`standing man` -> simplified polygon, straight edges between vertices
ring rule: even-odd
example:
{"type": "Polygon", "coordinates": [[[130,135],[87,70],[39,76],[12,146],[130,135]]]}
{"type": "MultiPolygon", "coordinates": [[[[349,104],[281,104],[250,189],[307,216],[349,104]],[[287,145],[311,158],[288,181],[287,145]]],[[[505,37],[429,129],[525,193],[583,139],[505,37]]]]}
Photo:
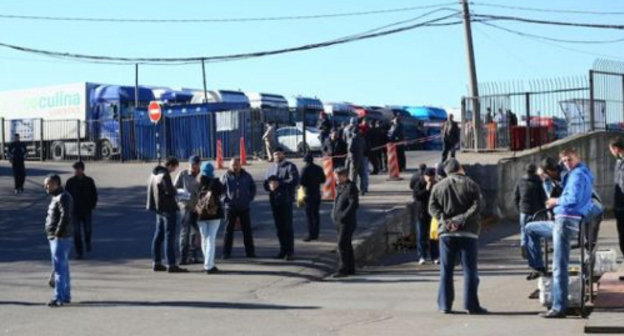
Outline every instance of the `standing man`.
{"type": "Polygon", "coordinates": [[[525,226],[528,217],[533,215],[539,211],[544,209],[547,196],[540,177],[537,174],[537,168],[535,164],[529,163],[525,169],[526,174],[517,182],[514,192],[514,200],[519,213],[520,235],[520,240],[521,254],[523,258],[527,259],[526,246],[526,239],[525,226]]]}
{"type": "Polygon", "coordinates": [[[149,180],[147,192],[147,209],[155,213],[156,217],[156,227],[152,243],[153,271],[157,272],[166,271],[170,273],[183,273],[188,271],[176,265],[175,254],[175,247],[176,225],[178,206],[176,200],[177,192],[172,182],[171,173],[175,172],[179,166],[179,162],[176,158],[170,157],[165,162],[165,166],[158,166],[154,168],[149,180]],[[162,263],[162,252],[163,242],[166,256],[166,268],[162,263]]]}
{"type": "Polygon", "coordinates": [[[273,160],[273,151],[276,146],[277,141],[276,136],[276,131],[275,124],[273,123],[268,123],[267,125],[266,132],[263,134],[262,139],[264,141],[266,152],[267,157],[267,161],[272,162],[273,160]]]}
{"type": "Polygon", "coordinates": [[[74,235],[74,242],[76,254],[76,259],[83,259],[84,255],[82,232],[84,231],[84,243],[86,247],[86,252],[90,253],[92,249],[91,239],[92,231],[92,212],[97,205],[98,197],[96,186],[93,179],[85,175],[85,164],[81,161],[73,163],[74,176],[67,180],[65,189],[72,197],[74,202],[73,213],[74,235]]]}
{"type": "Polygon", "coordinates": [[[329,137],[332,126],[327,114],[323,112],[320,112],[318,121],[317,122],[317,127],[320,133],[319,136],[320,143],[323,144],[328,137],[329,137]]]}
{"type": "Polygon", "coordinates": [[[442,161],[440,162],[445,162],[448,157],[449,151],[451,158],[455,158],[456,147],[460,140],[460,131],[457,122],[455,122],[453,114],[449,114],[447,120],[444,124],[442,128],[442,138],[443,144],[442,161]]]}
{"type": "MultiPolygon", "coordinates": [[[[624,138],[618,137],[610,142],[609,148],[612,154],[616,159],[614,178],[614,205],[620,252],[624,255],[624,138]]],[[[624,281],[624,276],[620,276],[619,280],[624,281]]]]}
{"type": "Polygon", "coordinates": [[[280,245],[280,253],[274,258],[279,259],[292,260],[294,252],[293,213],[293,204],[296,187],[299,185],[299,176],[296,165],[286,160],[282,148],[278,146],[274,153],[274,164],[269,167],[264,184],[265,190],[269,192],[270,202],[280,245]]]}
{"type": "MultiPolygon", "coordinates": [[[[421,164],[420,175],[416,180],[412,179],[410,186],[413,191],[413,195],[417,212],[415,215],[417,224],[416,232],[417,240],[418,264],[422,265],[426,263],[427,255],[429,255],[430,259],[433,263],[438,264],[438,249],[437,242],[430,239],[430,227],[432,218],[429,214],[428,205],[432,190],[436,183],[436,172],[434,168],[428,168],[423,164],[421,164]]],[[[419,176],[415,174],[413,176],[419,176]]]]}
{"type": "Polygon", "coordinates": [[[338,182],[337,192],[332,213],[332,219],[336,226],[338,234],[338,268],[337,272],[333,274],[333,278],[340,278],[355,274],[355,265],[354,254],[352,244],[352,237],[357,225],[357,220],[356,213],[359,206],[358,191],[356,184],[349,180],[347,169],[341,167],[335,170],[336,177],[338,182]]]}
{"type": "Polygon", "coordinates": [[[221,181],[223,188],[222,199],[225,211],[225,219],[226,229],[225,229],[222,259],[226,259],[230,258],[233,242],[234,231],[237,221],[239,221],[243,235],[243,239],[247,258],[256,258],[250,218],[250,204],[254,200],[256,193],[256,186],[252,176],[241,167],[240,159],[235,157],[231,159],[228,171],[222,176],[221,181]]]}
{"type": "Polygon", "coordinates": [[[24,184],[26,176],[25,163],[25,159],[27,155],[27,149],[24,143],[20,142],[20,135],[16,133],[14,136],[14,141],[9,145],[8,152],[8,158],[13,170],[14,180],[15,194],[23,193],[24,189],[24,184]]]}
{"type": "Polygon", "coordinates": [[[344,140],[340,136],[338,130],[333,130],[330,134],[329,138],[325,139],[322,150],[324,156],[332,157],[332,163],[334,168],[345,166],[345,162],[347,153],[347,145],[344,140]]]}
{"type": "Polygon", "coordinates": [[[368,157],[371,164],[373,168],[372,175],[376,175],[381,171],[380,167],[381,155],[380,149],[372,150],[381,146],[381,130],[378,125],[378,121],[374,121],[371,123],[371,127],[367,134],[367,140],[370,145],[368,157]]]}
{"type": "Polygon", "coordinates": [[[466,176],[463,168],[457,160],[450,158],[444,164],[444,171],[448,175],[432,188],[429,204],[429,212],[431,216],[436,218],[439,224],[438,230],[439,236],[441,269],[440,274],[440,285],[438,295],[438,308],[441,313],[447,314],[451,312],[454,299],[454,293],[453,274],[456,258],[460,258],[464,275],[464,308],[471,314],[486,314],[487,310],[481,307],[478,297],[478,286],[479,282],[477,262],[478,248],[478,240],[480,231],[479,214],[481,193],[479,187],[473,180],[466,176]]]}
{"type": "Polygon", "coordinates": [[[198,224],[198,215],[194,210],[198,200],[199,188],[198,176],[200,172],[201,158],[195,155],[189,158],[189,168],[180,172],[175,179],[174,186],[177,191],[178,206],[180,210],[181,225],[179,246],[180,252],[180,265],[192,264],[198,262],[197,251],[201,248],[198,242],[200,239],[200,234],[198,224]]]}
{"type": "MultiPolygon", "coordinates": [[[[404,141],[404,133],[403,126],[399,119],[399,115],[395,115],[393,119],[392,118],[392,123],[390,129],[388,132],[389,143],[390,142],[396,143],[404,141]]],[[[399,167],[399,169],[402,173],[406,168],[405,145],[404,144],[397,144],[396,148],[399,167]]]]}
{"type": "Polygon", "coordinates": [[[365,141],[358,130],[357,125],[352,126],[353,133],[349,133],[347,144],[347,154],[346,167],[348,170],[349,176],[349,180],[357,184],[358,175],[360,175],[362,165],[365,153],[365,141]]]}
{"type": "Polygon", "coordinates": [[[582,218],[588,214],[593,204],[591,199],[594,179],[587,166],[582,163],[575,149],[569,148],[560,152],[560,157],[568,172],[563,178],[563,191],[560,197],[550,198],[546,201],[546,207],[553,210],[555,217],[555,221],[548,221],[532,222],[526,226],[528,261],[530,267],[535,270],[526,278],[530,280],[544,275],[546,271],[541,254],[541,239],[553,238],[553,260],[552,299],[553,305],[549,311],[540,315],[545,318],[565,318],[568,300],[568,268],[570,252],[570,241],[579,231],[579,226],[582,218]]]}
{"type": "Polygon", "coordinates": [[[318,240],[320,228],[320,212],[321,196],[320,187],[324,184],[326,179],[323,169],[313,162],[313,157],[311,153],[307,153],[304,158],[305,165],[302,169],[300,183],[303,187],[305,192],[305,209],[309,235],[302,241],[307,242],[314,240],[318,240]]]}
{"type": "Polygon", "coordinates": [[[69,253],[71,246],[71,241],[73,226],[72,220],[73,208],[73,201],[71,195],[63,189],[60,177],[57,175],[49,175],[44,182],[46,193],[52,197],[51,201],[48,208],[45,226],[45,230],[49,243],[51,254],[54,279],[53,294],[52,300],[48,304],[49,307],[59,307],[71,302],[71,281],[69,263],[69,253]]]}

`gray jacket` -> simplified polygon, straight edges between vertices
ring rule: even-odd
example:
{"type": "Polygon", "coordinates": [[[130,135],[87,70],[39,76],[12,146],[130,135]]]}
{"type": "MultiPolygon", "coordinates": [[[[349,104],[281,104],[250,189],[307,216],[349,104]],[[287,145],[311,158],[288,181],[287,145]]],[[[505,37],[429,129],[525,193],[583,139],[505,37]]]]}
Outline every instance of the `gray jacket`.
{"type": "Polygon", "coordinates": [[[450,174],[434,186],[431,192],[429,203],[429,212],[431,216],[436,218],[439,221],[438,232],[441,237],[445,235],[461,237],[478,238],[480,231],[479,215],[481,194],[479,186],[471,179],[465,175],[455,174],[450,174]],[[458,231],[450,233],[446,231],[444,223],[448,219],[463,222],[464,226],[458,231]]]}
{"type": "Polygon", "coordinates": [[[366,148],[366,142],[363,136],[359,134],[355,134],[350,140],[348,144],[348,153],[347,157],[348,159],[358,163],[361,162],[364,157],[366,148]]]}
{"type": "Polygon", "coordinates": [[[199,191],[199,182],[197,177],[192,175],[192,173],[187,169],[180,172],[177,176],[174,183],[174,187],[177,189],[182,189],[186,192],[190,194],[190,199],[182,199],[178,198],[178,205],[181,210],[190,210],[194,209],[195,205],[197,204],[199,191]]]}
{"type": "Polygon", "coordinates": [[[52,194],[52,198],[48,208],[45,226],[45,231],[48,239],[61,238],[68,238],[73,236],[73,200],[70,194],[61,188],[59,188],[56,192],[52,194]]]}

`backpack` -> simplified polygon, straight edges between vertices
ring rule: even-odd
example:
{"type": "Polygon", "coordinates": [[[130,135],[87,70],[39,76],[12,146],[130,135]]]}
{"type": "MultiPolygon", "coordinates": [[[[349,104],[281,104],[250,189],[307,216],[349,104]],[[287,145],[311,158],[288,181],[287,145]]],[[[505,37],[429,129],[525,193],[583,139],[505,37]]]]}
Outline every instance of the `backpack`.
{"type": "Polygon", "coordinates": [[[214,217],[217,215],[219,208],[218,202],[211,191],[207,191],[203,196],[201,195],[195,207],[195,210],[201,220],[203,218],[214,217]]]}

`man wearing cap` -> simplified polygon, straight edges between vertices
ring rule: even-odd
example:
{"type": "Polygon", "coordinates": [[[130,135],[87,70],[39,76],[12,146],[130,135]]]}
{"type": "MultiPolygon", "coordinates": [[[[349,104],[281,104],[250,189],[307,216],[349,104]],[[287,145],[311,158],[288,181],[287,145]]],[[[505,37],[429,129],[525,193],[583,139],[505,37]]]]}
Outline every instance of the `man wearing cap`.
{"type": "Polygon", "coordinates": [[[27,153],[27,149],[25,145],[20,141],[20,135],[16,133],[14,136],[14,141],[9,146],[7,155],[10,162],[12,166],[14,178],[15,194],[23,193],[24,189],[23,187],[24,185],[26,175],[25,164],[25,160],[27,153]]]}
{"type": "Polygon", "coordinates": [[[77,260],[84,258],[84,252],[82,234],[84,230],[84,242],[87,253],[91,252],[92,246],[91,242],[92,224],[92,211],[97,206],[98,196],[96,186],[93,179],[85,175],[85,164],[81,161],[73,163],[74,176],[67,180],[65,188],[68,193],[70,193],[74,201],[73,213],[74,231],[74,242],[77,260]]]}
{"type": "Polygon", "coordinates": [[[268,169],[264,183],[265,190],[269,192],[270,202],[280,245],[280,253],[276,255],[276,259],[292,260],[294,252],[293,211],[293,204],[296,187],[299,185],[299,176],[297,168],[294,164],[286,160],[283,151],[282,147],[276,147],[274,154],[274,162],[268,169]]]}
{"type": "Polygon", "coordinates": [[[340,167],[335,170],[336,177],[338,182],[337,188],[337,192],[332,213],[332,219],[336,226],[338,233],[338,268],[333,277],[337,278],[344,277],[355,274],[355,267],[354,254],[352,244],[352,237],[357,225],[356,212],[359,206],[358,189],[355,183],[349,180],[347,168],[340,167]]]}
{"type": "Polygon", "coordinates": [[[456,258],[461,258],[462,267],[464,274],[464,308],[471,314],[486,314],[487,310],[481,307],[478,297],[478,286],[479,282],[477,265],[478,241],[480,230],[479,216],[480,200],[481,195],[479,186],[471,179],[465,175],[463,168],[456,159],[450,158],[444,164],[444,170],[447,176],[435,185],[432,190],[429,202],[429,214],[438,220],[438,226],[441,269],[438,296],[438,308],[441,313],[447,314],[451,312],[454,299],[454,292],[453,275],[456,258]]]}
{"type": "Polygon", "coordinates": [[[195,155],[189,158],[189,168],[180,172],[175,179],[174,186],[178,191],[178,195],[177,199],[181,217],[180,242],[180,255],[181,259],[180,264],[184,265],[198,262],[197,257],[199,234],[198,219],[197,214],[194,210],[196,204],[199,187],[198,177],[200,170],[201,158],[195,155]]]}
{"type": "Polygon", "coordinates": [[[319,236],[320,226],[320,212],[321,194],[320,189],[322,184],[325,183],[325,175],[323,169],[313,162],[313,157],[311,153],[307,153],[304,158],[305,165],[301,172],[301,179],[300,183],[303,187],[305,192],[305,208],[308,227],[308,237],[304,239],[304,242],[308,242],[313,240],[317,240],[319,236]]]}

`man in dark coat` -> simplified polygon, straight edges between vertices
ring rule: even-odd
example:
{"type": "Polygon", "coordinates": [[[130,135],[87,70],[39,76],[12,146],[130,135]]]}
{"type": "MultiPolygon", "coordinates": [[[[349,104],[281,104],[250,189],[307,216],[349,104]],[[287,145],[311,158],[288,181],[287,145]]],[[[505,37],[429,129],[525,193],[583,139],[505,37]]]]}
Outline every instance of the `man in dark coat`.
{"type": "Polygon", "coordinates": [[[307,238],[303,239],[305,243],[314,240],[318,240],[320,228],[320,212],[321,194],[320,189],[326,180],[324,172],[322,168],[314,163],[312,154],[308,153],[304,158],[305,165],[301,172],[300,184],[303,186],[305,193],[305,208],[309,234],[307,238]]]}
{"type": "Polygon", "coordinates": [[[367,141],[370,146],[368,153],[369,160],[373,168],[372,175],[376,175],[380,172],[381,168],[381,155],[380,149],[374,149],[382,145],[381,134],[381,129],[379,126],[378,121],[373,121],[369,130],[366,134],[367,141]]]}
{"type": "MultiPolygon", "coordinates": [[[[404,131],[403,126],[399,119],[399,115],[395,115],[392,120],[392,124],[390,129],[388,132],[388,138],[389,142],[397,143],[404,141],[404,131]]],[[[396,147],[396,153],[398,161],[399,169],[402,173],[406,168],[405,144],[398,144],[396,147]]]]}
{"type": "Polygon", "coordinates": [[[349,180],[347,168],[338,168],[335,172],[338,183],[336,196],[332,213],[332,218],[337,228],[338,234],[338,254],[339,260],[337,272],[332,277],[339,278],[355,274],[355,265],[354,254],[352,244],[352,237],[357,225],[357,220],[356,213],[359,206],[358,189],[355,183],[349,180]]]}
{"type": "Polygon", "coordinates": [[[347,145],[345,141],[341,138],[337,130],[333,130],[323,144],[323,148],[322,149],[324,156],[334,157],[332,159],[333,168],[335,168],[344,166],[346,158],[347,150],[347,145]]]}
{"type": "Polygon", "coordinates": [[[20,135],[15,133],[13,142],[9,146],[7,155],[13,170],[14,180],[15,194],[23,193],[24,189],[23,188],[26,176],[25,163],[25,159],[27,155],[27,149],[24,143],[20,142],[20,135]]]}
{"type": "Polygon", "coordinates": [[[542,184],[543,183],[539,176],[536,174],[537,170],[536,165],[531,163],[525,169],[526,174],[518,181],[514,191],[514,201],[519,212],[520,236],[521,253],[524,258],[526,258],[526,240],[525,227],[528,217],[533,215],[539,211],[545,209],[545,203],[547,199],[547,196],[542,184]]]}
{"type": "Polygon", "coordinates": [[[319,118],[317,122],[317,127],[319,131],[319,139],[321,144],[323,144],[328,137],[329,137],[332,126],[328,116],[325,112],[321,112],[319,116],[319,118]]]}
{"type": "Polygon", "coordinates": [[[299,176],[297,168],[294,164],[286,160],[282,148],[278,146],[274,153],[274,162],[268,169],[264,183],[265,190],[269,192],[270,202],[280,245],[280,253],[274,258],[278,259],[293,260],[294,248],[293,215],[293,204],[296,188],[299,184],[299,176]]]}
{"type": "Polygon", "coordinates": [[[447,120],[443,125],[441,133],[443,145],[442,160],[441,162],[445,162],[448,157],[449,152],[451,157],[451,158],[455,158],[456,147],[459,142],[460,138],[460,132],[458,124],[453,119],[453,114],[449,114],[447,120]]]}
{"type": "Polygon", "coordinates": [[[73,164],[74,176],[67,180],[65,190],[71,194],[74,201],[74,242],[77,259],[82,259],[84,255],[83,241],[82,234],[84,230],[84,241],[87,253],[91,252],[92,248],[91,240],[92,228],[92,212],[97,205],[98,197],[96,186],[93,179],[84,174],[85,166],[81,160],[73,164]]]}
{"type": "Polygon", "coordinates": [[[430,239],[430,227],[432,219],[428,211],[428,205],[432,189],[436,182],[436,172],[434,168],[428,168],[423,164],[421,164],[419,174],[413,174],[417,178],[411,180],[410,187],[413,191],[413,196],[416,208],[415,219],[417,224],[416,231],[417,240],[418,264],[422,265],[425,264],[428,254],[431,261],[438,264],[438,249],[437,242],[430,239]]]}

